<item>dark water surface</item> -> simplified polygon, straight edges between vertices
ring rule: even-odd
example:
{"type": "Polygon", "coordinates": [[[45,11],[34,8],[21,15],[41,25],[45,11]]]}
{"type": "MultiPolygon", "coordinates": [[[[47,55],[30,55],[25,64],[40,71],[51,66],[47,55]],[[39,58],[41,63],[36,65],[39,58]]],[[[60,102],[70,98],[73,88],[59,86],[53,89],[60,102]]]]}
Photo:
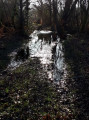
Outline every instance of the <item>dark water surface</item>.
{"type": "MultiPolygon", "coordinates": [[[[65,78],[67,74],[65,61],[64,58],[63,47],[61,41],[60,43],[60,39],[56,34],[56,33],[51,32],[53,31],[43,31],[45,30],[39,31],[36,30],[30,35],[31,39],[29,39],[28,43],[23,45],[20,51],[24,49],[24,54],[28,54],[25,52],[27,52],[27,48],[29,48],[29,57],[31,58],[35,58],[35,57],[39,58],[44,69],[48,74],[49,78],[55,82],[55,83],[59,84],[59,81],[65,78]]],[[[9,55],[11,56],[11,61],[9,65],[8,64],[8,69],[14,69],[24,62],[25,61],[19,58],[19,59],[17,58],[16,60],[16,54],[17,56],[18,52],[17,50],[13,52],[9,55]]]]}

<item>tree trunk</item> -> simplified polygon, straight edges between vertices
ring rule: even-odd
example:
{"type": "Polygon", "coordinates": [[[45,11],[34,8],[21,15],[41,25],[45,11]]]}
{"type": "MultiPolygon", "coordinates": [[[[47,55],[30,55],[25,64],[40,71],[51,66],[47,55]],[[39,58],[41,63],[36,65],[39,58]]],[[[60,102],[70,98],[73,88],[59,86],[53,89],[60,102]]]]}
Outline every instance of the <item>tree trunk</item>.
{"type": "Polygon", "coordinates": [[[29,12],[29,0],[26,0],[26,25],[28,28],[28,24],[29,12]]]}
{"type": "Polygon", "coordinates": [[[63,31],[63,26],[59,23],[58,18],[58,13],[57,4],[57,0],[53,0],[53,17],[54,27],[54,29],[56,25],[56,29],[58,33],[58,34],[60,37],[61,38],[65,38],[64,29],[63,31]]]}
{"type": "Polygon", "coordinates": [[[19,27],[22,32],[24,30],[24,26],[23,22],[24,24],[23,12],[23,0],[20,0],[20,18],[19,23],[20,21],[19,27]]]}

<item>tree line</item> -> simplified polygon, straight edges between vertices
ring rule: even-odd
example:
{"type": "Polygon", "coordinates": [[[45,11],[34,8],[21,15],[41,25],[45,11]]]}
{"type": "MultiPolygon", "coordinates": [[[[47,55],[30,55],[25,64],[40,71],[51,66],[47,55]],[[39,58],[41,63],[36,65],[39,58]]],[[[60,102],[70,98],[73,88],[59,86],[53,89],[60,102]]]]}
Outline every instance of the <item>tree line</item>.
{"type": "Polygon", "coordinates": [[[42,0],[37,0],[38,4],[39,5],[34,5],[38,12],[38,15],[41,19],[41,24],[43,25],[48,24],[46,25],[51,25],[51,27],[57,30],[59,34],[59,35],[63,37],[64,36],[66,31],[72,33],[88,33],[89,31],[89,0],[44,0],[46,1],[42,0]]]}
{"type": "Polygon", "coordinates": [[[22,32],[27,29],[28,29],[29,23],[30,20],[31,21],[33,25],[33,22],[36,22],[37,24],[41,24],[41,26],[51,26],[52,31],[53,30],[57,30],[58,34],[63,37],[65,37],[65,33],[67,32],[74,33],[89,33],[89,0],[36,0],[36,3],[38,4],[34,4],[33,8],[31,11],[30,8],[29,8],[32,1],[33,2],[35,1],[27,0],[0,0],[0,28],[4,25],[7,27],[12,27],[16,30],[20,30],[22,32]],[[31,17],[29,21],[29,17],[29,16],[31,17]],[[30,10],[30,12],[29,14],[29,10],[30,10]],[[34,19],[31,18],[34,17],[34,19]],[[34,11],[36,12],[33,12],[34,11]],[[31,14],[33,15],[30,15],[31,14]]]}

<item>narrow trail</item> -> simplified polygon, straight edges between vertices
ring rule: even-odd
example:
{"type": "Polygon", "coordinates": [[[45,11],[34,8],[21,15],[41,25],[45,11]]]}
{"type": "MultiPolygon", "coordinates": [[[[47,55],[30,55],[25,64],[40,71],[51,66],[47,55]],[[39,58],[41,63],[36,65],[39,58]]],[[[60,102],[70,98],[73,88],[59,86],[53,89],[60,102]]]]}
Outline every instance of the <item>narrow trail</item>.
{"type": "Polygon", "coordinates": [[[74,91],[72,87],[72,74],[70,70],[66,66],[66,64],[64,60],[64,56],[62,43],[61,43],[59,38],[56,35],[56,40],[54,40],[54,34],[50,31],[34,31],[31,35],[31,39],[26,43],[23,45],[25,46],[20,49],[26,54],[26,49],[27,45],[29,48],[29,52],[30,56],[26,59],[22,60],[22,56],[20,57],[19,55],[19,59],[16,60],[16,55],[18,55],[18,51],[17,50],[11,53],[11,61],[9,65],[8,64],[8,69],[9,69],[5,75],[1,75],[0,78],[0,97],[1,95],[0,102],[0,119],[3,120],[7,119],[8,120],[24,120],[44,120],[45,115],[50,115],[52,120],[56,120],[56,118],[64,120],[64,119],[71,120],[75,118],[76,116],[74,103],[75,99],[75,94],[72,92],[74,91]]]}

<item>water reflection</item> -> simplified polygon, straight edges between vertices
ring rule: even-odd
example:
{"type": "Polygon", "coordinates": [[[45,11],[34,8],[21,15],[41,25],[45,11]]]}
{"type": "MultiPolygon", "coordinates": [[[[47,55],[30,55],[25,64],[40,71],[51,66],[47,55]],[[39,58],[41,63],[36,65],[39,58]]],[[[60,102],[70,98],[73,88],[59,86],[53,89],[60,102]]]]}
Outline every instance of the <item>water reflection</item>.
{"type": "Polygon", "coordinates": [[[52,60],[52,51],[51,51],[53,46],[55,46],[55,42],[53,42],[52,35],[53,34],[43,34],[39,32],[40,33],[36,32],[35,34],[34,32],[34,36],[32,33],[31,37],[32,35],[32,40],[30,41],[28,47],[29,45],[30,51],[30,56],[33,57],[39,57],[41,61],[42,64],[48,64],[52,62],[51,58],[52,60]]]}
{"type": "Polygon", "coordinates": [[[62,45],[60,41],[59,42],[59,38],[58,40],[57,38],[58,42],[54,48],[53,49],[53,54],[54,66],[53,77],[56,83],[57,82],[61,80],[59,79],[63,79],[63,77],[66,71],[65,70],[66,66],[64,61],[64,57],[62,45]]]}
{"type": "MultiPolygon", "coordinates": [[[[23,61],[20,59],[18,61],[18,57],[19,58],[23,58],[23,56],[28,56],[30,55],[30,57],[35,58],[33,57],[38,57],[40,60],[42,64],[44,69],[48,74],[49,78],[58,84],[60,80],[64,79],[64,78],[66,75],[66,65],[64,61],[64,56],[63,52],[62,43],[60,42],[60,38],[54,33],[53,33],[50,31],[34,31],[31,35],[31,40],[29,40],[29,42],[25,45],[26,47],[21,51],[20,49],[20,51],[16,53],[18,56],[18,53],[21,53],[21,56],[17,57],[17,61],[16,59],[13,59],[16,57],[12,57],[11,64],[10,63],[9,67],[13,67],[12,68],[20,65],[23,61]],[[24,52],[24,55],[23,54],[24,52]]],[[[15,56],[17,55],[13,55],[15,56]]]]}
{"type": "Polygon", "coordinates": [[[40,60],[43,65],[44,68],[48,73],[50,79],[56,81],[54,82],[59,83],[60,80],[63,79],[64,79],[64,75],[66,74],[66,66],[64,60],[63,52],[62,43],[60,41],[60,37],[59,39],[57,35],[53,33],[47,34],[47,31],[45,34],[45,31],[43,35],[42,32],[39,32],[35,31],[34,34],[35,32],[34,37],[32,33],[31,37],[32,35],[32,40],[29,42],[30,54],[31,57],[39,57],[40,60]]]}

